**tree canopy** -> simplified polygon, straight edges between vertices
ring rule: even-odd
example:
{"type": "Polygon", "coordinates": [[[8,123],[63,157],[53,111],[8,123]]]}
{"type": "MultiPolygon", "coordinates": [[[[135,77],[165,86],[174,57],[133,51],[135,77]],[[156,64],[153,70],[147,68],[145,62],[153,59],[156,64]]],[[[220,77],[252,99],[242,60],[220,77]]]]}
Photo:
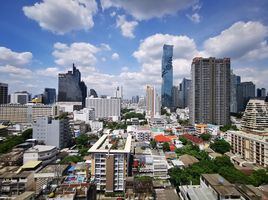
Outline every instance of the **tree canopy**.
{"type": "Polygon", "coordinates": [[[212,142],[210,145],[211,149],[212,149],[217,152],[223,154],[229,151],[230,151],[231,147],[231,145],[229,143],[222,139],[217,139],[219,140],[215,140],[213,144],[212,142]]]}

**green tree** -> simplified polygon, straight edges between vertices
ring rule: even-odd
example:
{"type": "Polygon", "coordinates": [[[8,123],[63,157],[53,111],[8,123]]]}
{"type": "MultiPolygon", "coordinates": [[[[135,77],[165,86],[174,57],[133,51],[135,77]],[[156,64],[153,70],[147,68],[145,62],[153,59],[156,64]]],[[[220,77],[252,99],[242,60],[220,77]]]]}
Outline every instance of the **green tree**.
{"type": "Polygon", "coordinates": [[[83,161],[83,158],[80,156],[67,156],[62,160],[61,159],[60,164],[68,164],[72,162],[75,163],[83,161]]]}
{"type": "Polygon", "coordinates": [[[210,144],[210,147],[215,151],[219,153],[223,154],[229,151],[230,151],[231,147],[231,145],[229,143],[222,139],[218,139],[220,140],[217,140],[213,143],[210,144]]]}
{"type": "Polygon", "coordinates": [[[151,140],[150,143],[151,146],[154,150],[156,148],[157,144],[155,140],[151,140]]]}
{"type": "Polygon", "coordinates": [[[222,157],[217,157],[213,160],[215,165],[219,168],[224,166],[228,167],[232,167],[234,166],[229,157],[227,156],[220,156],[222,157]]]}
{"type": "Polygon", "coordinates": [[[186,138],[182,137],[179,137],[179,139],[182,143],[184,145],[188,144],[189,142],[186,138]]]}
{"type": "Polygon", "coordinates": [[[268,184],[268,174],[267,170],[261,169],[254,171],[251,175],[250,177],[253,179],[253,184],[254,186],[258,186],[264,184],[268,184]]]}
{"type": "Polygon", "coordinates": [[[83,134],[79,135],[76,139],[76,143],[78,147],[78,145],[83,146],[87,146],[88,144],[89,138],[86,134],[83,134]]]}
{"type": "Polygon", "coordinates": [[[201,137],[204,141],[209,141],[211,138],[211,134],[207,134],[209,133],[205,134],[201,134],[200,138],[201,137]]]}
{"type": "Polygon", "coordinates": [[[163,150],[163,151],[167,152],[165,151],[170,151],[170,147],[169,143],[165,142],[164,142],[162,146],[163,150]]]}

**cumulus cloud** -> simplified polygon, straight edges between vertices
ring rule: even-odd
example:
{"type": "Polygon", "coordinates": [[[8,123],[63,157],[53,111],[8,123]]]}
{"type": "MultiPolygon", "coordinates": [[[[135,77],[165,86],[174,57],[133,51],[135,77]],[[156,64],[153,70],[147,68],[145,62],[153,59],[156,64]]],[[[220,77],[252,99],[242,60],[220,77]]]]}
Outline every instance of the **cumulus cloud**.
{"type": "Polygon", "coordinates": [[[71,31],[76,30],[88,30],[93,27],[94,23],[93,20],[93,16],[97,11],[97,4],[95,0],[71,0],[73,1],[67,0],[43,0],[42,2],[36,3],[32,6],[24,6],[23,9],[24,14],[29,18],[38,22],[40,26],[44,29],[49,30],[57,34],[64,34],[71,31]]]}
{"type": "Polygon", "coordinates": [[[133,0],[129,1],[123,0],[101,0],[101,5],[103,9],[107,9],[112,7],[121,8],[138,20],[145,20],[150,19],[156,17],[160,17],[160,18],[166,15],[171,15],[175,14],[180,10],[181,10],[185,9],[194,5],[199,1],[197,0],[185,0],[181,1],[175,0],[164,1],[162,0],[133,0]]]}
{"type": "Polygon", "coordinates": [[[188,19],[190,19],[192,22],[198,24],[196,23],[200,23],[201,19],[201,16],[197,13],[195,13],[191,15],[188,14],[186,15],[188,19]]]}
{"type": "Polygon", "coordinates": [[[113,53],[111,57],[113,61],[114,60],[118,60],[120,57],[118,53],[113,53]]]}
{"type": "Polygon", "coordinates": [[[73,43],[68,46],[67,44],[61,43],[60,44],[59,42],[54,44],[54,50],[52,54],[56,58],[55,63],[59,65],[66,66],[71,66],[73,62],[77,65],[84,66],[93,66],[96,64],[97,60],[96,53],[100,51],[100,48],[97,47],[89,43],[82,43],[84,42],[77,43],[73,43]]]}
{"type": "Polygon", "coordinates": [[[214,37],[210,38],[204,42],[204,54],[209,56],[220,57],[230,57],[235,59],[248,56],[251,59],[266,58],[268,57],[267,50],[267,43],[265,39],[268,34],[268,28],[261,23],[256,21],[244,22],[240,21],[235,23],[230,27],[222,32],[218,35],[214,37]]]}
{"type": "Polygon", "coordinates": [[[0,64],[3,65],[23,65],[29,63],[32,59],[32,53],[30,52],[22,52],[20,53],[12,51],[12,50],[5,47],[0,47],[0,64]]]}
{"type": "Polygon", "coordinates": [[[37,70],[36,73],[38,75],[45,76],[58,77],[59,72],[60,73],[64,73],[64,71],[60,70],[58,69],[60,68],[54,67],[48,67],[48,68],[37,70]]]}
{"type": "Polygon", "coordinates": [[[133,38],[135,37],[134,32],[135,28],[138,24],[138,22],[136,21],[127,21],[125,15],[119,15],[116,21],[116,26],[120,28],[121,30],[122,35],[129,38],[133,38]]]}
{"type": "Polygon", "coordinates": [[[28,79],[33,77],[31,76],[33,75],[32,71],[26,68],[23,68],[10,65],[6,65],[4,66],[0,66],[0,70],[1,74],[7,74],[13,77],[24,78],[28,79]]]}

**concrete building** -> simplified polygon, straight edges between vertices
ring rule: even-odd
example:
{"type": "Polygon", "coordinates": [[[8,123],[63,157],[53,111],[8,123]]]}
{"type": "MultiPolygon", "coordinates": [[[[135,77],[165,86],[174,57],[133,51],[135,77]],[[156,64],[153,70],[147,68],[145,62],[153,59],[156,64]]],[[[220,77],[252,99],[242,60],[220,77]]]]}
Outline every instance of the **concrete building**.
{"type": "Polygon", "coordinates": [[[80,120],[86,122],[88,125],[90,121],[95,120],[95,112],[94,108],[83,108],[82,110],[78,111],[75,110],[73,113],[74,119],[74,121],[80,120]]]}
{"type": "Polygon", "coordinates": [[[264,88],[257,88],[257,97],[260,98],[265,98],[267,94],[266,93],[266,89],[264,88]]]}
{"type": "Polygon", "coordinates": [[[99,98],[87,97],[86,100],[86,107],[90,109],[93,108],[95,111],[95,117],[96,119],[113,117],[113,116],[120,117],[121,115],[121,99],[119,98],[99,98]]]}
{"type": "Polygon", "coordinates": [[[254,133],[259,134],[268,134],[268,102],[265,102],[264,100],[251,99],[248,103],[245,110],[244,114],[242,118],[241,125],[242,130],[243,130],[246,132],[254,133]]]}
{"type": "Polygon", "coordinates": [[[71,137],[72,137],[70,129],[70,127],[68,119],[54,119],[50,117],[38,117],[33,123],[32,125],[33,129],[33,139],[35,139],[39,142],[44,144],[49,145],[55,146],[60,149],[67,147],[70,145],[71,137]]]}
{"type": "Polygon", "coordinates": [[[241,131],[228,131],[227,134],[228,140],[230,141],[232,149],[232,153],[239,155],[246,161],[251,162],[264,167],[268,167],[268,135],[259,135],[248,133],[241,131]]]}
{"type": "Polygon", "coordinates": [[[123,86],[118,86],[116,89],[114,97],[123,99],[123,86]]]}
{"type": "Polygon", "coordinates": [[[31,123],[39,117],[42,116],[49,116],[54,117],[59,115],[59,111],[57,106],[53,105],[44,105],[40,104],[32,105],[10,104],[6,104],[4,105],[0,105],[0,120],[5,120],[10,121],[14,123],[31,123]]]}
{"type": "Polygon", "coordinates": [[[163,47],[162,66],[162,72],[161,77],[162,77],[161,96],[161,102],[163,107],[168,107],[169,109],[172,105],[172,95],[173,77],[173,68],[172,64],[173,50],[173,45],[166,45],[166,43],[163,47]]]}
{"type": "Polygon", "coordinates": [[[159,100],[160,102],[160,98],[156,93],[155,87],[151,86],[146,86],[146,102],[145,100],[146,106],[146,115],[150,117],[151,118],[155,117],[155,116],[160,114],[161,106],[159,100]]]}
{"type": "Polygon", "coordinates": [[[230,112],[235,113],[237,113],[237,85],[240,84],[241,80],[240,76],[237,76],[231,72],[230,86],[231,91],[230,98],[230,112]]]}
{"type": "Polygon", "coordinates": [[[97,93],[94,89],[90,89],[88,97],[89,95],[89,97],[92,96],[95,98],[99,97],[98,96],[97,93]]]}
{"type": "Polygon", "coordinates": [[[237,85],[237,110],[238,112],[242,112],[244,111],[249,100],[255,97],[255,84],[252,83],[254,82],[241,82],[241,83],[237,85]]]}
{"type": "Polygon", "coordinates": [[[0,104],[7,104],[8,102],[8,84],[4,83],[0,83],[0,104]]]}
{"type": "Polygon", "coordinates": [[[172,106],[174,109],[178,107],[179,107],[179,90],[178,86],[173,86],[172,89],[172,106]]]}
{"type": "Polygon", "coordinates": [[[90,148],[88,152],[90,153],[91,157],[91,174],[93,179],[95,179],[97,186],[97,190],[104,190],[105,192],[124,191],[125,189],[125,181],[129,174],[131,166],[130,165],[131,142],[132,138],[131,135],[128,135],[127,138],[113,138],[109,135],[105,134],[90,148]]]}
{"type": "Polygon", "coordinates": [[[180,106],[181,108],[185,108],[189,106],[189,96],[191,84],[191,80],[184,78],[183,79],[181,83],[180,82],[179,94],[179,98],[180,106]]]}
{"type": "Polygon", "coordinates": [[[85,105],[85,99],[87,95],[87,87],[83,81],[81,81],[81,74],[79,70],[77,69],[76,68],[74,64],[73,65],[73,70],[63,74],[64,73],[59,74],[58,77],[58,102],[81,102],[83,108],[85,105]]]}
{"type": "Polygon", "coordinates": [[[26,91],[22,91],[20,92],[16,92],[12,94],[11,95],[10,103],[15,104],[28,104],[26,103],[31,102],[31,94],[26,91]]]}
{"type": "Polygon", "coordinates": [[[25,164],[30,161],[42,161],[42,164],[45,165],[46,165],[55,161],[56,159],[56,155],[58,151],[57,150],[56,146],[40,145],[36,145],[31,148],[30,148],[24,152],[23,159],[23,163],[25,164]]]}
{"type": "Polygon", "coordinates": [[[199,123],[207,123],[221,125],[225,125],[230,123],[230,58],[217,59],[212,57],[208,58],[197,57],[193,59],[191,70],[192,82],[190,95],[191,99],[190,110],[190,121],[192,124],[199,123]]]}

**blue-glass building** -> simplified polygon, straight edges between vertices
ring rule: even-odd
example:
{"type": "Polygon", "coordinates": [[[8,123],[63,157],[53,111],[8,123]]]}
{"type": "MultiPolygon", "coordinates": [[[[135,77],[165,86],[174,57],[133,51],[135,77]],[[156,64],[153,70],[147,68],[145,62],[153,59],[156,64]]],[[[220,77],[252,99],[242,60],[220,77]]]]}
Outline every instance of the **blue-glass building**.
{"type": "Polygon", "coordinates": [[[169,109],[172,105],[172,95],[173,77],[173,68],[172,64],[173,50],[173,45],[166,45],[166,43],[163,47],[162,66],[162,81],[161,94],[161,98],[162,106],[165,107],[169,107],[169,109]]]}
{"type": "Polygon", "coordinates": [[[46,104],[52,104],[56,102],[56,89],[54,88],[46,88],[44,89],[43,98],[43,103],[46,104]]]}

